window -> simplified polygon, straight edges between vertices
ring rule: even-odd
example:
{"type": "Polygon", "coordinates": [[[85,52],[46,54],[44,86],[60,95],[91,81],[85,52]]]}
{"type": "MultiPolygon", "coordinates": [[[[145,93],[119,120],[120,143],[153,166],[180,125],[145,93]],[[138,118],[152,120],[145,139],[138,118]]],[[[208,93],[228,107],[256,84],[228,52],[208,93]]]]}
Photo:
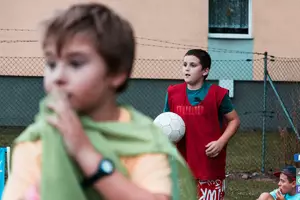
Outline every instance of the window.
{"type": "Polygon", "coordinates": [[[218,38],[252,38],[252,0],[209,0],[209,37],[218,38]]]}

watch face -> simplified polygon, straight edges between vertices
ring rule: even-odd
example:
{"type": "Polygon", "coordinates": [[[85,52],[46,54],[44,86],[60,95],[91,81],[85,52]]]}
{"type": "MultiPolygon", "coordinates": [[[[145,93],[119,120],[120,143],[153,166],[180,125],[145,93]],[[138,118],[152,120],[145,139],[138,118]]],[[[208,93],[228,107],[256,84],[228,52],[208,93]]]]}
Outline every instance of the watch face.
{"type": "Polygon", "coordinates": [[[112,173],[112,172],[114,168],[114,167],[111,161],[105,160],[103,160],[101,166],[101,167],[104,172],[110,174],[108,173],[112,173]]]}

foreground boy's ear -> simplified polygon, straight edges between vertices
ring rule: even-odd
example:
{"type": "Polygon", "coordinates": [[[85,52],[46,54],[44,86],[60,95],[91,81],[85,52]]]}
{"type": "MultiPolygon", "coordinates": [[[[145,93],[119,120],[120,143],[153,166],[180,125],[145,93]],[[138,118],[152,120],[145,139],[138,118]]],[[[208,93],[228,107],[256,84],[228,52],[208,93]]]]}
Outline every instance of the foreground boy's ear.
{"type": "Polygon", "coordinates": [[[126,80],[128,75],[126,74],[128,73],[121,72],[123,73],[119,73],[112,76],[112,79],[111,83],[114,88],[117,88],[121,86],[126,80]]]}

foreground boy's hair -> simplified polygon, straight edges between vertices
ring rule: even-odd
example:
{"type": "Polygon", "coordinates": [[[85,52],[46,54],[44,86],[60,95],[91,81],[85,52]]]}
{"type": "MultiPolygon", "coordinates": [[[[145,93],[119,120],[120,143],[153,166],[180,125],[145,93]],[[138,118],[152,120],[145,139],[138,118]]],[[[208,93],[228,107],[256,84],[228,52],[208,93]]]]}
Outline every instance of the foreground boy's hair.
{"type": "MultiPolygon", "coordinates": [[[[125,20],[121,18],[115,13],[107,7],[100,4],[92,3],[94,4],[78,4],[73,6],[65,12],[47,21],[46,22],[46,27],[42,44],[44,48],[49,43],[55,42],[58,54],[60,54],[63,47],[70,38],[79,33],[84,34],[89,37],[98,53],[102,57],[106,63],[108,73],[119,73],[126,72],[130,78],[133,65],[135,53],[135,40],[133,31],[130,24],[125,20]]],[[[116,90],[121,93],[127,86],[127,81],[116,90]]]]}

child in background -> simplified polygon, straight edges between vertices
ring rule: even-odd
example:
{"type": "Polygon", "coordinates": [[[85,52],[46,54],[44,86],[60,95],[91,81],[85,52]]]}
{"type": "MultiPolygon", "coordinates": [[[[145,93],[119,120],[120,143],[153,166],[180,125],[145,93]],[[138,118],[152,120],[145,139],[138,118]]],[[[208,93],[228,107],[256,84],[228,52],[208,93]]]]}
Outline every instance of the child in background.
{"type": "Polygon", "coordinates": [[[134,34],[130,24],[104,5],[95,3],[75,4],[46,23],[42,45],[47,64],[45,69],[44,86],[47,96],[41,102],[39,112],[34,122],[16,139],[12,157],[12,170],[4,191],[3,200],[37,199],[46,200],[99,200],[103,199],[112,200],[167,200],[174,199],[195,200],[197,191],[192,189],[194,182],[191,174],[182,157],[177,153],[176,149],[150,119],[129,106],[121,106],[116,103],[116,99],[119,93],[125,90],[129,78],[131,74],[135,52],[135,43],[134,34]]]}
{"type": "Polygon", "coordinates": [[[211,66],[211,59],[209,55],[206,51],[199,49],[191,49],[184,55],[182,71],[184,78],[184,83],[169,86],[166,97],[164,112],[171,111],[181,116],[185,122],[186,128],[186,134],[177,144],[178,149],[190,167],[198,184],[198,199],[209,199],[220,200],[225,198],[224,186],[226,159],[226,146],[231,137],[235,134],[240,124],[240,121],[237,113],[234,109],[229,97],[227,90],[216,85],[210,84],[205,81],[207,77],[211,66]]]}
{"type": "Polygon", "coordinates": [[[274,173],[275,177],[279,177],[278,188],[269,193],[262,193],[258,199],[259,200],[300,200],[300,193],[297,193],[296,188],[296,168],[293,166],[286,166],[286,167],[282,169],[282,171],[274,173]]]}

